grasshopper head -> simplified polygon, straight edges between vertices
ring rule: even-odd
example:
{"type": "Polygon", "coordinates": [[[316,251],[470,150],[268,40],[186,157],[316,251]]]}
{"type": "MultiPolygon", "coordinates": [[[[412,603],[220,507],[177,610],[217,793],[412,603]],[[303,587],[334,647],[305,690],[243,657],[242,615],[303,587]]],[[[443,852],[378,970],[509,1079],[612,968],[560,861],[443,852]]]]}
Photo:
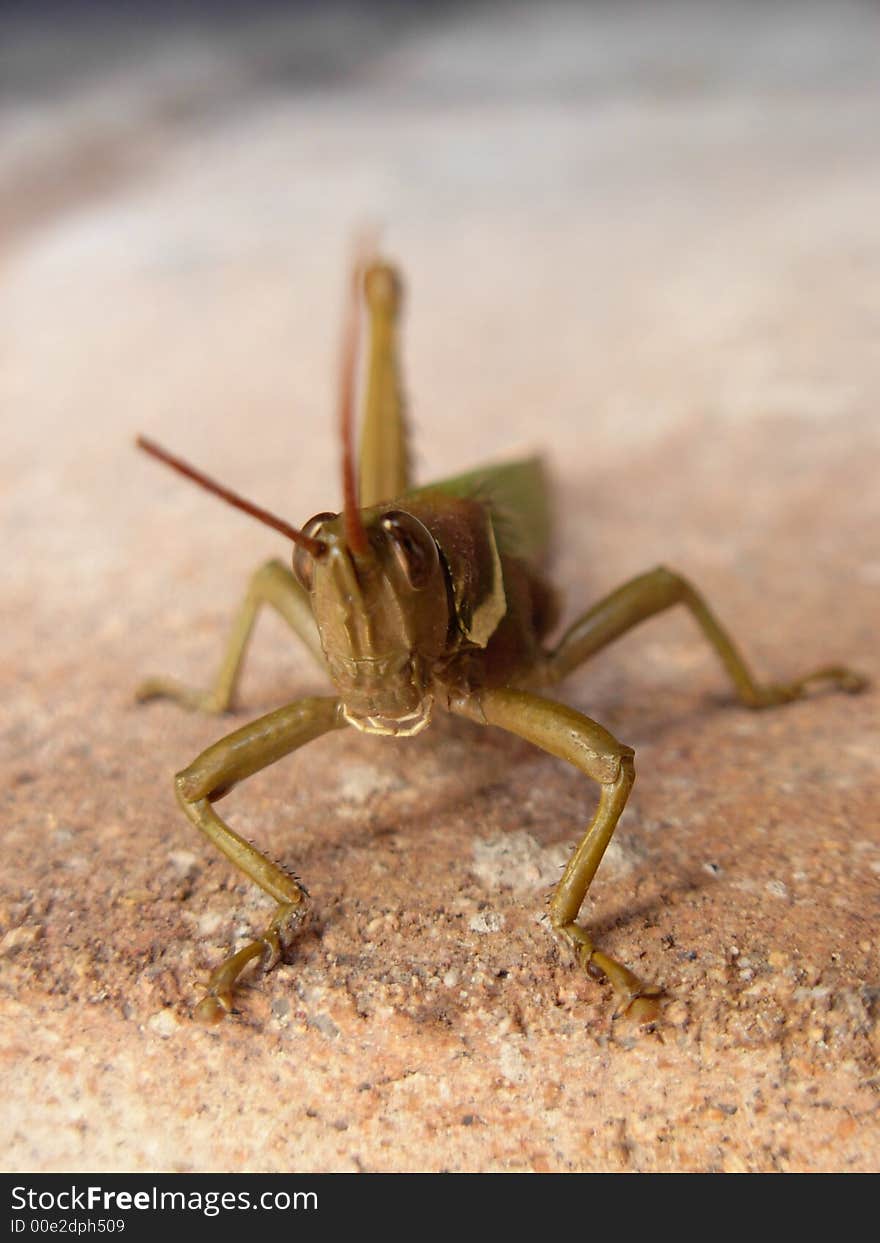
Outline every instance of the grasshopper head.
{"type": "Polygon", "coordinates": [[[313,556],[301,546],[294,551],[294,573],[309,593],[328,669],[340,692],[347,721],[362,731],[402,736],[418,733],[430,720],[433,699],[431,686],[433,668],[444,651],[449,622],[446,581],[436,543],[424,525],[412,515],[389,505],[361,513],[363,548],[353,553],[348,540],[346,517],[321,513],[307,523],[303,531],[325,547],[321,556],[313,556]]]}
{"type": "Polygon", "coordinates": [[[359,331],[359,299],[364,293],[372,309],[394,310],[401,299],[400,282],[390,265],[356,263],[350,288],[340,370],[339,411],[342,454],[343,513],[319,513],[302,530],[242,497],[144,437],[138,439],[141,448],[233,506],[281,532],[294,542],[293,572],[309,593],[328,668],[339,690],[347,720],[362,731],[396,735],[416,734],[430,721],[433,672],[445,650],[451,615],[446,578],[437,545],[421,520],[390,502],[361,511],[354,462],[354,409],[359,331]]]}
{"type": "Polygon", "coordinates": [[[411,736],[426,726],[431,716],[433,671],[445,647],[450,617],[445,576],[436,542],[421,521],[391,502],[361,510],[354,447],[354,413],[359,336],[359,301],[364,296],[372,310],[394,310],[400,299],[400,282],[390,265],[358,261],[353,268],[342,346],[339,394],[343,513],[318,515],[307,524],[294,554],[294,573],[308,591],[327,665],[339,691],[347,721],[364,732],[411,736]]]}

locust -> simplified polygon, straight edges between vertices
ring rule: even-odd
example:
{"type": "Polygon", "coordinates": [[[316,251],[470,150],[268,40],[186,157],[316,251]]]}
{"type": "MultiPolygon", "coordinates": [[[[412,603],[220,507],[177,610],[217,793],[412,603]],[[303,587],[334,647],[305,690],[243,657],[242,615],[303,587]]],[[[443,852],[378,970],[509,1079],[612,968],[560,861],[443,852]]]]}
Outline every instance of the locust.
{"type": "Polygon", "coordinates": [[[225,823],[215,806],[235,785],[331,731],[352,728],[370,734],[405,738],[425,729],[438,709],[513,734],[572,765],[599,787],[596,809],[548,901],[550,930],[584,973],[610,984],[621,1005],[643,1023],[655,1020],[663,990],[602,951],[578,917],[634,782],[634,751],[593,719],[553,698],[553,689],[569,674],[637,625],[674,606],[686,607],[721,664],[740,703],[753,710],[789,703],[820,682],[851,694],[864,688],[865,678],[843,666],[829,664],[788,682],[758,682],[731,636],[695,588],[681,575],[661,565],[631,580],[595,604],[551,643],[559,612],[558,599],[544,572],[551,527],[549,481],[540,456],[485,466],[426,486],[414,486],[400,360],[402,280],[392,263],[372,255],[354,261],[346,301],[338,389],[342,487],[342,511],[317,513],[300,529],[245,499],[143,436],[139,447],[228,503],[280,532],[293,544],[291,565],[272,559],[254,573],[230,634],[218,672],[208,690],[196,690],[169,678],[149,678],[136,691],[140,702],[163,697],[195,710],[221,714],[232,707],[255,618],[266,605],[275,610],[329,674],[334,693],[295,700],[235,730],[209,747],[175,777],[176,798],[187,819],[276,904],[267,928],[214,969],[193,1015],[211,1024],[234,1012],[241,974],[258,959],[266,971],[279,961],[308,917],[309,898],[305,885],[225,823]],[[363,391],[360,459],[355,463],[355,410],[363,391]],[[361,368],[361,335],[365,327],[369,338],[361,368]]]}

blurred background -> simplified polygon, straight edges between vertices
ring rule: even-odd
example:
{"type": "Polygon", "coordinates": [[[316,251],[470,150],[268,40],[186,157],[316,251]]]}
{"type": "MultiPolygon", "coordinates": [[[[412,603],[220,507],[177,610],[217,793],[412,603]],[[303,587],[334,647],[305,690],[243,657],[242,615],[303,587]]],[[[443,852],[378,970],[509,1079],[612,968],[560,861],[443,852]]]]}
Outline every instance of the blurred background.
{"type": "MultiPolygon", "coordinates": [[[[53,491],[57,519],[72,507],[110,557],[98,496],[122,473],[140,478],[127,444],[137,429],[165,436],[186,452],[213,446],[293,518],[327,506],[326,482],[336,476],[332,407],[341,290],[352,239],[360,227],[375,227],[408,279],[407,370],[422,476],[476,462],[507,448],[544,443],[563,470],[562,486],[601,487],[590,461],[606,470],[673,434],[725,453],[717,425],[782,420],[787,450],[767,482],[798,468],[797,421],[836,423],[839,436],[871,434],[859,418],[874,408],[880,311],[878,13],[875,3],[352,4],[48,4],[4,6],[0,20],[0,378],[8,483],[53,491]],[[311,463],[292,488],[293,462],[311,463]]],[[[762,520],[758,476],[753,501],[756,524],[762,520]]]]}

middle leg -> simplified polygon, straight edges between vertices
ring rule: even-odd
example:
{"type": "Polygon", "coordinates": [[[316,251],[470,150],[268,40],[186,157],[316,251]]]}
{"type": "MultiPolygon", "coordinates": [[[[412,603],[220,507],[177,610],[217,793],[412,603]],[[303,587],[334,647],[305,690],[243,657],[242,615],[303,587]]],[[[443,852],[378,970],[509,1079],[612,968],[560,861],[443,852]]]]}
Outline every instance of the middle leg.
{"type": "Polygon", "coordinates": [[[229,635],[224,655],[213,684],[208,690],[193,689],[169,677],[151,677],[141,683],[136,692],[136,698],[140,703],[157,698],[171,699],[191,710],[220,714],[227,711],[233,702],[252,630],[262,605],[271,605],[306,645],[319,663],[323,663],[320,641],[312,613],[309,596],[284,564],[272,559],[254,573],[229,635]]]}
{"type": "Polygon", "coordinates": [[[789,702],[802,697],[811,684],[823,681],[849,693],[861,691],[867,683],[862,676],[843,666],[836,665],[824,666],[789,682],[763,683],[756,679],[734,641],[702,597],[684,577],[662,566],[631,580],[600,601],[573,624],[547,658],[545,669],[550,682],[556,682],[641,622],[678,604],[683,604],[689,611],[726,670],[741,702],[750,708],[757,709],[789,702]]]}

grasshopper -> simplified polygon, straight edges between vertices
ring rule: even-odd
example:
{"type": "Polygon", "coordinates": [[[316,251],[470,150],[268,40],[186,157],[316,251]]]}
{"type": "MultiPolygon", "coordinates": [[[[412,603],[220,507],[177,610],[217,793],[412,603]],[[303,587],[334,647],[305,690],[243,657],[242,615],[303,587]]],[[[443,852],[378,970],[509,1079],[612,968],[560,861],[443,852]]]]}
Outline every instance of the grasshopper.
{"type": "Polygon", "coordinates": [[[541,572],[550,529],[547,481],[540,457],[493,465],[422,487],[413,487],[399,362],[400,276],[388,262],[361,260],[354,265],[345,319],[338,399],[342,449],[342,512],[317,514],[299,529],[246,500],[141,436],[138,446],[216,495],[280,532],[293,542],[292,568],[272,559],[253,575],[210,690],[196,691],[170,679],[151,678],[138,687],[138,700],[166,697],[192,709],[222,714],[232,704],[252,627],[262,606],[274,608],[330,674],[335,694],[296,700],[226,735],[175,776],[176,795],[185,816],[277,904],[266,930],[215,969],[194,1016],[215,1023],[234,1010],[236,983],[249,962],[261,958],[269,970],[307,916],[309,901],[305,886],[238,834],[216,813],[215,805],[233,786],[327,732],[351,726],[368,734],[408,736],[425,729],[437,708],[513,733],[574,766],[599,786],[598,806],[548,903],[551,930],[592,978],[605,978],[640,1022],[654,1018],[662,991],[598,948],[577,917],[634,784],[634,751],[585,715],[547,696],[547,690],[631,628],[674,605],[685,605],[717,655],[741,703],[756,710],[796,700],[814,683],[825,682],[851,694],[864,688],[865,679],[843,666],[825,666],[791,682],[757,682],[730,635],[692,585],[680,575],[661,566],[627,582],[576,620],[555,644],[546,645],[557,619],[556,595],[541,572]],[[355,468],[354,427],[362,302],[369,328],[361,452],[355,468]]]}

